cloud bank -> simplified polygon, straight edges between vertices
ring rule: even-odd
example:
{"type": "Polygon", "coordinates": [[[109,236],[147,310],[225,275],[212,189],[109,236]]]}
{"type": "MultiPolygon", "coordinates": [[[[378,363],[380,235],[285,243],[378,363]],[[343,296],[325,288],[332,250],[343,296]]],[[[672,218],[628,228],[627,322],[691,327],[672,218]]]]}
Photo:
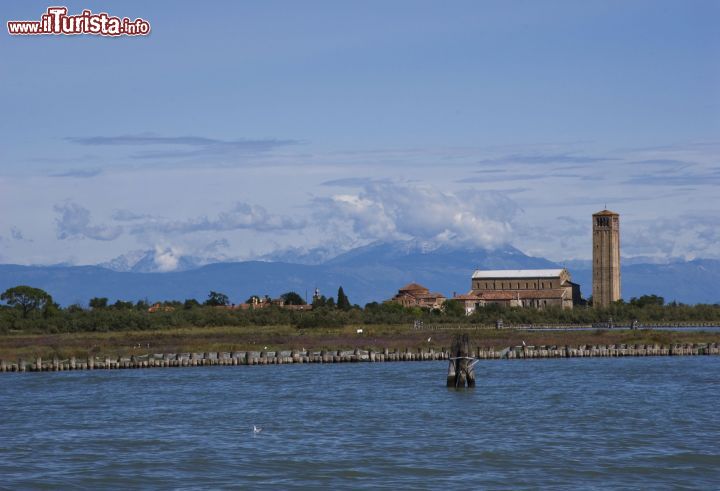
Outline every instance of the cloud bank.
{"type": "Polygon", "coordinates": [[[509,198],[495,192],[476,192],[469,190],[454,192],[443,192],[431,186],[411,184],[397,184],[386,182],[372,182],[364,184],[358,193],[336,194],[330,197],[314,199],[319,210],[314,214],[317,221],[339,229],[360,241],[378,240],[382,241],[416,239],[437,245],[456,245],[492,248],[508,242],[512,230],[511,222],[519,207],[509,198]]]}
{"type": "Polygon", "coordinates": [[[135,153],[129,156],[135,159],[160,159],[186,157],[213,156],[240,154],[248,154],[268,152],[278,148],[301,144],[299,140],[271,138],[252,139],[242,138],[231,140],[226,140],[196,136],[160,136],[152,134],[133,134],[135,135],[67,137],[65,141],[85,146],[116,146],[139,147],[153,147],[157,149],[135,153]]]}
{"type": "Polygon", "coordinates": [[[112,241],[121,235],[123,228],[118,226],[91,225],[91,215],[89,210],[78,204],[70,201],[53,206],[54,211],[60,216],[56,218],[56,237],[61,240],[77,238],[78,239],[89,239],[103,241],[112,241]]]}
{"type": "MultiPolygon", "coordinates": [[[[221,212],[215,217],[201,216],[184,220],[171,220],[157,219],[136,224],[131,229],[131,233],[136,234],[155,232],[170,234],[184,234],[209,231],[253,230],[260,232],[293,230],[302,229],[305,225],[305,221],[286,216],[269,213],[264,207],[237,201],[230,210],[221,212]]],[[[124,214],[115,214],[120,218],[127,220],[132,217],[124,214]]]]}

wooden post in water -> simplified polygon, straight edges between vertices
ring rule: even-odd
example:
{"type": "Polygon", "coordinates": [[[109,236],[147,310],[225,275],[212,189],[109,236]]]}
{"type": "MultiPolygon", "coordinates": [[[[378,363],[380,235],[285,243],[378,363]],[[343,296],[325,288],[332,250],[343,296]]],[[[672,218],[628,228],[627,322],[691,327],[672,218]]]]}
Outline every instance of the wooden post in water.
{"type": "Polygon", "coordinates": [[[474,361],[470,356],[471,353],[469,337],[466,333],[461,335],[456,335],[450,353],[447,381],[447,386],[456,388],[475,387],[474,361]]]}

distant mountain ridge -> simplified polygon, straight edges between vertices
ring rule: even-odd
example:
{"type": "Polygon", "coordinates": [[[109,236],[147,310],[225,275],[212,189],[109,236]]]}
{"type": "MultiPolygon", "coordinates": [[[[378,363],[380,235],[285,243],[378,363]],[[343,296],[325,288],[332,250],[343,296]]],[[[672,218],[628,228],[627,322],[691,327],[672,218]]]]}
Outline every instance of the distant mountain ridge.
{"type": "MultiPolygon", "coordinates": [[[[163,265],[161,259],[162,254],[155,250],[135,250],[115,258],[109,261],[96,265],[117,272],[133,272],[140,273],[163,272],[163,265]]],[[[184,271],[197,268],[216,261],[185,255],[177,257],[172,257],[173,263],[172,271],[184,271]]]]}
{"type": "MultiPolygon", "coordinates": [[[[317,264],[300,264],[289,261],[251,261],[216,263],[199,266],[194,258],[177,258],[178,271],[156,272],[150,262],[156,265],[155,258],[149,254],[137,254],[135,264],[115,264],[115,270],[100,266],[34,266],[0,265],[0,291],[23,283],[47,290],[62,306],[74,303],[86,304],[91,297],[107,297],[111,300],[183,300],[189,298],[204,300],[210,290],[220,291],[228,295],[233,303],[241,303],[253,294],[268,294],[274,296],[292,290],[309,297],[317,286],[324,295],[335,296],[340,285],[354,303],[362,304],[389,299],[401,285],[414,281],[448,296],[469,291],[472,271],[476,269],[527,269],[557,267],[562,266],[546,259],[528,256],[510,245],[496,249],[461,249],[444,246],[431,249],[412,241],[403,242],[377,243],[354,249],[317,264]]],[[[686,303],[720,303],[720,260],[700,259],[694,261],[659,264],[626,264],[622,270],[622,291],[624,299],[645,294],[655,294],[686,303]]],[[[579,261],[567,265],[573,279],[581,285],[583,296],[591,295],[591,268],[588,263],[579,261]]],[[[306,261],[311,263],[321,258],[321,253],[304,251],[306,261]]]]}

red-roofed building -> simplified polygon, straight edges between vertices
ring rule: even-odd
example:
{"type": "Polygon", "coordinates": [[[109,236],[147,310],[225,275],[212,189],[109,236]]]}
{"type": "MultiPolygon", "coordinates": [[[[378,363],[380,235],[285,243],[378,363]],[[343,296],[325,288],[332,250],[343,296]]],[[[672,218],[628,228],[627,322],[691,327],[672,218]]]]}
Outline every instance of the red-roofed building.
{"type": "Polygon", "coordinates": [[[431,292],[425,287],[416,283],[410,283],[399,289],[398,293],[389,301],[397,303],[406,307],[419,307],[435,309],[441,308],[442,304],[447,298],[442,294],[435,292],[431,292]]]}
{"type": "Polygon", "coordinates": [[[496,305],[506,307],[528,307],[541,308],[552,306],[571,308],[576,304],[581,302],[579,286],[571,281],[568,271],[564,269],[546,269],[542,270],[479,270],[474,272],[472,276],[472,289],[468,294],[455,296],[452,300],[462,303],[468,315],[474,312],[476,308],[491,305],[496,305]]]}

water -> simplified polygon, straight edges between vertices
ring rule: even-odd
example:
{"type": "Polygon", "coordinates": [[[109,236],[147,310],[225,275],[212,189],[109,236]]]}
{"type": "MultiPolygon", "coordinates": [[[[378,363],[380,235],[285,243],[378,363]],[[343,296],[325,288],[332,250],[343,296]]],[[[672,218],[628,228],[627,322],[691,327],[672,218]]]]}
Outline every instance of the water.
{"type": "Polygon", "coordinates": [[[456,391],[444,388],[446,362],[225,367],[13,374],[0,375],[0,488],[21,489],[44,488],[188,489],[262,486],[344,488],[438,488],[452,486],[475,489],[514,488],[718,488],[720,481],[720,357],[652,357],[503,361],[485,361],[478,364],[479,385],[475,390],[456,391]],[[264,428],[260,434],[252,435],[253,423],[264,428]]]}

